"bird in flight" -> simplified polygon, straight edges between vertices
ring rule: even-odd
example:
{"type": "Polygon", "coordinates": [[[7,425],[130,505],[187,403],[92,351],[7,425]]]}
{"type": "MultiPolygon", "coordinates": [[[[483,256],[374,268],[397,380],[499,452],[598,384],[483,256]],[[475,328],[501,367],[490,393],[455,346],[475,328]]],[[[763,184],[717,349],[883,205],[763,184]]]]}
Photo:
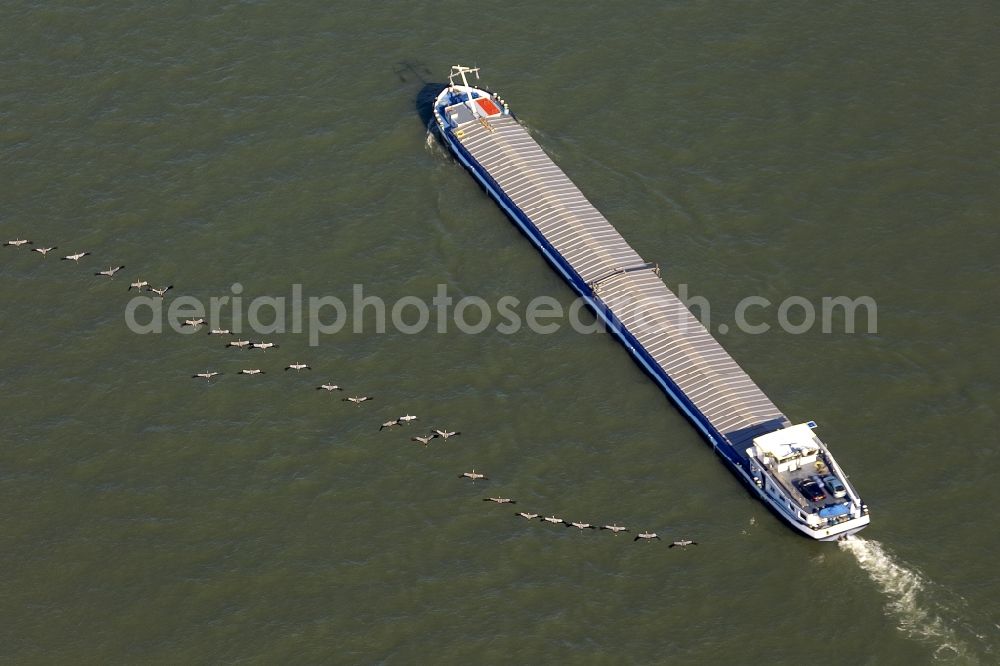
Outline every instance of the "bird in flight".
{"type": "Polygon", "coordinates": [[[165,293],[173,288],[173,285],[169,285],[163,288],[147,287],[147,291],[151,291],[162,298],[165,294],[165,293]]]}
{"type": "Polygon", "coordinates": [[[479,479],[488,480],[484,473],[477,473],[474,469],[470,472],[464,472],[458,475],[460,479],[461,478],[466,478],[470,479],[474,481],[479,479]]]}
{"type": "Polygon", "coordinates": [[[126,267],[121,265],[114,267],[109,267],[108,269],[96,272],[95,271],[95,276],[102,276],[113,277],[119,271],[126,267]]]}
{"type": "Polygon", "coordinates": [[[616,523],[611,525],[607,525],[601,526],[600,530],[608,530],[612,532],[616,535],[620,532],[628,531],[628,528],[623,526],[618,526],[616,523]]]}
{"type": "Polygon", "coordinates": [[[694,546],[698,545],[697,542],[687,539],[683,539],[672,542],[668,547],[669,548],[680,547],[685,549],[689,546],[695,545],[694,546]]]}

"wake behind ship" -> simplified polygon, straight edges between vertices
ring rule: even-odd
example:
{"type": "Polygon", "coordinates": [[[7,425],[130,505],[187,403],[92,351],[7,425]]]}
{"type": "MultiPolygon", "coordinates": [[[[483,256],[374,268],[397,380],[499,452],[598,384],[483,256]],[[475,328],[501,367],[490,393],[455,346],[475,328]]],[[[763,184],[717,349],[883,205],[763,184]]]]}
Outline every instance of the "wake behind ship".
{"type": "Polygon", "coordinates": [[[644,261],[536,143],[497,94],[469,85],[468,75],[479,69],[453,66],[448,85],[434,100],[433,115],[441,136],[458,160],[466,167],[567,282],[579,294],[735,473],[767,506],[799,532],[816,540],[835,540],[863,529],[870,521],[868,509],[824,443],[815,435],[815,422],[794,424],[781,412],[661,280],[657,265],[644,261]]]}

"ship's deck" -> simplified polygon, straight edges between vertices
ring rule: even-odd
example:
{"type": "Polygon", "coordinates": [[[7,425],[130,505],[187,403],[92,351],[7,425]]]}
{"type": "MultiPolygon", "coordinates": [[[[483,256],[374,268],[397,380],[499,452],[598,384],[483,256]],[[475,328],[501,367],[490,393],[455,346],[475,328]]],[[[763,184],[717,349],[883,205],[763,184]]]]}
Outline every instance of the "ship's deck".
{"type": "Polygon", "coordinates": [[[540,147],[516,120],[507,115],[461,123],[454,133],[457,140],[485,170],[593,292],[638,341],[654,361],[684,393],[713,426],[742,453],[743,444],[759,433],[784,427],[788,420],[663,282],[652,264],[645,262],[540,147]]]}

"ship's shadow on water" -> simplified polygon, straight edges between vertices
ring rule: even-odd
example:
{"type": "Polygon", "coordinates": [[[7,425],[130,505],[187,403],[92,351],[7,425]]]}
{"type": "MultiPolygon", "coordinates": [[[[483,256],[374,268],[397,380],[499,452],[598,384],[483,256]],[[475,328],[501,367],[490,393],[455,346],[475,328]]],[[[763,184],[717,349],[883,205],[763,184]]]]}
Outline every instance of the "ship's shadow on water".
{"type": "Polygon", "coordinates": [[[423,62],[403,60],[393,65],[393,72],[398,78],[401,83],[422,84],[413,100],[416,112],[423,126],[440,141],[440,137],[436,125],[433,121],[433,103],[438,94],[448,85],[444,82],[436,82],[429,79],[431,71],[423,62]]]}
{"type": "Polygon", "coordinates": [[[438,138],[438,131],[436,125],[432,122],[433,118],[433,102],[442,89],[446,87],[447,83],[425,82],[415,97],[414,102],[417,114],[424,126],[438,138]]]}

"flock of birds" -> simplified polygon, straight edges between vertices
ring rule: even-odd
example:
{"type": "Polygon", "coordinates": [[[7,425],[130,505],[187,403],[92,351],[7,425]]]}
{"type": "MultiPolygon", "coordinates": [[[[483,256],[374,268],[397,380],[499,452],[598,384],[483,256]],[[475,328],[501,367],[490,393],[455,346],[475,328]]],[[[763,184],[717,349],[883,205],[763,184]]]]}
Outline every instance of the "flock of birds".
{"type": "MultiPolygon", "coordinates": [[[[585,522],[569,521],[559,517],[521,511],[514,516],[531,521],[537,519],[541,522],[584,530],[607,530],[617,537],[620,533],[629,531],[628,527],[614,523],[607,525],[598,525],[585,522]]],[[[410,440],[426,447],[435,439],[446,441],[451,437],[460,436],[461,432],[438,428],[431,428],[429,434],[412,436],[410,440]]],[[[279,347],[277,343],[266,341],[253,342],[249,340],[238,339],[227,342],[226,347],[240,350],[255,349],[265,351],[279,347]]],[[[150,292],[162,298],[173,288],[173,284],[160,288],[154,287],[147,281],[138,278],[128,286],[128,291],[134,289],[150,292]]],[[[418,419],[417,415],[406,414],[380,424],[379,431],[410,424],[418,419]]],[[[473,469],[457,475],[472,482],[489,480],[486,475],[473,469]]],[[[656,532],[644,531],[636,534],[633,541],[649,542],[662,539],[656,532]]],[[[191,378],[211,381],[224,373],[219,371],[207,370],[193,374],[191,378]]],[[[357,405],[374,400],[372,395],[352,395],[341,399],[357,405]]],[[[184,320],[183,325],[197,330],[209,324],[203,317],[184,320]]],[[[107,269],[95,272],[95,276],[113,278],[125,265],[112,266],[107,269]]],[[[21,247],[35,244],[32,240],[18,238],[4,242],[4,247],[21,247]]],[[[62,256],[61,260],[79,262],[83,258],[92,254],[87,250],[62,256]]],[[[284,366],[285,371],[313,370],[310,365],[297,361],[284,366]]],[[[252,376],[266,374],[265,370],[256,367],[240,369],[236,374],[252,376]]],[[[698,542],[688,539],[680,539],[669,544],[669,548],[696,546],[698,542]]],[[[482,500],[499,504],[516,504],[516,500],[506,497],[487,497],[482,500]]],[[[315,389],[329,392],[344,391],[341,386],[331,383],[322,383],[315,389]]],[[[212,336],[234,336],[232,330],[211,328],[207,334],[212,336]]],[[[59,246],[29,248],[45,257],[59,246]]]]}
{"type": "MultiPolygon", "coordinates": [[[[537,513],[523,512],[517,512],[515,515],[528,520],[538,520],[553,524],[560,524],[566,527],[572,527],[582,530],[588,529],[597,530],[606,530],[612,532],[616,537],[619,533],[629,531],[628,527],[616,524],[604,525],[599,526],[591,523],[570,521],[554,516],[544,517],[537,513]]],[[[639,532],[632,541],[644,541],[661,540],[660,536],[654,532],[639,532]]],[[[682,539],[671,542],[669,548],[679,547],[684,548],[694,545],[699,545],[695,541],[688,539],[682,539]]],[[[483,500],[499,503],[517,503],[509,498],[498,498],[490,497],[483,500]]]]}

